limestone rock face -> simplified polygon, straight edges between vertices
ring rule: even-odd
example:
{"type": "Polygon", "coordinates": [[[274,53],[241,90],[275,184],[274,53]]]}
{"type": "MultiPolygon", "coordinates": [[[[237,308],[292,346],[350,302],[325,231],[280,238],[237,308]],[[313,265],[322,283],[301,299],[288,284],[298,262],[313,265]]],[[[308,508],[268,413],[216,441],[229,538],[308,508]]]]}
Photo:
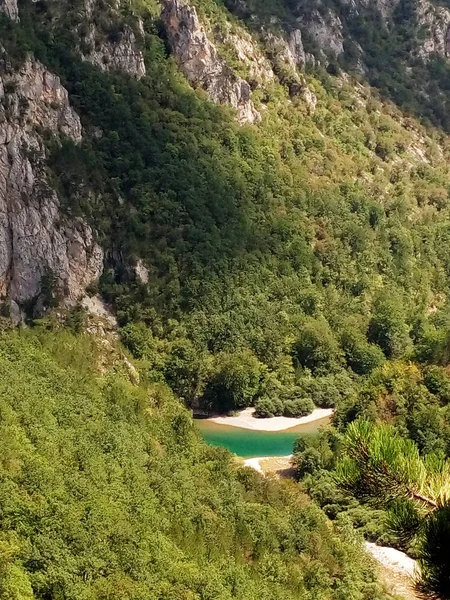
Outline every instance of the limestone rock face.
{"type": "Polygon", "coordinates": [[[450,54],[450,10],[433,4],[427,0],[418,0],[417,7],[417,18],[418,24],[426,29],[427,35],[420,48],[419,53],[423,58],[427,58],[431,54],[436,53],[445,57],[450,54]]]}
{"type": "Polygon", "coordinates": [[[239,62],[243,64],[248,71],[250,80],[257,84],[266,84],[274,80],[274,74],[270,63],[257,46],[254,39],[249,34],[245,35],[242,31],[237,34],[229,32],[224,36],[216,35],[215,39],[232,47],[239,62]]]}
{"type": "Polygon", "coordinates": [[[251,99],[251,89],[249,83],[236,75],[219,54],[215,46],[209,39],[203,26],[200,22],[195,9],[181,0],[163,0],[162,18],[173,55],[181,70],[192,85],[204,89],[213,102],[220,104],[229,104],[235,108],[241,123],[259,121],[260,117],[251,99]]]}
{"type": "Polygon", "coordinates": [[[140,79],[146,72],[144,57],[140,47],[140,37],[144,35],[142,21],[130,12],[129,19],[130,24],[124,25],[120,6],[127,4],[124,0],[78,0],[76,4],[67,0],[45,0],[51,5],[54,23],[63,28],[67,28],[69,23],[75,30],[79,41],[78,49],[83,59],[93,64],[104,71],[121,70],[140,79]]]}
{"type": "Polygon", "coordinates": [[[305,67],[306,55],[303,46],[301,34],[301,30],[294,30],[289,36],[289,40],[286,39],[269,31],[263,31],[262,33],[265,45],[269,55],[273,63],[283,63],[293,69],[297,69],[301,70],[305,67]]]}
{"type": "Polygon", "coordinates": [[[117,69],[124,71],[138,78],[143,77],[146,73],[145,61],[142,52],[138,48],[136,36],[132,29],[126,26],[123,31],[117,33],[114,39],[107,38],[99,43],[95,41],[97,36],[95,26],[92,25],[88,34],[85,38],[85,43],[87,40],[90,49],[87,53],[83,53],[83,58],[101,69],[101,70],[106,71],[117,69]]]}
{"type": "Polygon", "coordinates": [[[304,48],[300,29],[296,29],[290,32],[288,48],[294,64],[298,69],[303,69],[305,65],[306,61],[306,56],[304,48]]]}
{"type": "Polygon", "coordinates": [[[313,10],[307,20],[301,18],[300,21],[305,29],[318,45],[325,53],[332,54],[337,57],[344,52],[344,46],[343,25],[340,18],[334,11],[330,10],[323,14],[317,10],[313,10]]]}
{"type": "Polygon", "coordinates": [[[287,83],[289,88],[289,92],[291,96],[301,96],[309,107],[310,112],[314,112],[317,103],[317,99],[313,92],[308,88],[304,75],[298,72],[303,69],[307,60],[302,41],[301,31],[297,29],[287,34],[288,40],[269,31],[263,31],[262,33],[267,51],[274,67],[275,72],[283,83],[287,83]],[[283,81],[287,75],[289,81],[283,81]]]}
{"type": "Polygon", "coordinates": [[[62,87],[59,78],[47,71],[39,62],[29,59],[20,70],[11,70],[4,58],[0,55],[0,297],[9,299],[14,309],[23,302],[30,299],[38,299],[42,289],[43,278],[51,274],[59,294],[65,298],[69,304],[75,302],[83,295],[85,287],[97,279],[102,272],[103,254],[101,248],[95,242],[92,230],[80,220],[66,224],[60,212],[58,197],[48,184],[45,168],[46,150],[40,134],[43,130],[55,134],[64,134],[79,143],[82,133],[80,120],[69,104],[67,91],[62,87]]]}
{"type": "Polygon", "coordinates": [[[19,12],[17,2],[17,0],[0,0],[0,11],[4,12],[10,18],[15,21],[19,21],[19,12]]]}

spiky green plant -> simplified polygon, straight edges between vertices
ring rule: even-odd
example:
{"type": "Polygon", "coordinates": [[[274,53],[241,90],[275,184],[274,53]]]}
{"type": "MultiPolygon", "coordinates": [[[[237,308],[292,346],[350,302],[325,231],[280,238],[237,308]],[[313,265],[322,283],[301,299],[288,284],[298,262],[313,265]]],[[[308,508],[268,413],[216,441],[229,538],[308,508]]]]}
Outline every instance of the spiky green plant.
{"type": "Polygon", "coordinates": [[[450,505],[447,505],[434,512],[424,525],[423,540],[420,548],[419,563],[421,567],[422,577],[422,585],[425,591],[446,599],[450,598],[450,505]]]}
{"type": "Polygon", "coordinates": [[[404,438],[393,428],[387,425],[380,425],[361,419],[350,424],[343,441],[343,455],[337,466],[337,477],[340,483],[356,495],[368,499],[375,500],[389,508],[389,525],[403,544],[409,543],[416,535],[419,542],[419,562],[421,569],[421,587],[428,593],[440,598],[450,599],[450,461],[431,454],[423,459],[413,441],[404,438]]]}
{"type": "Polygon", "coordinates": [[[345,435],[343,456],[337,466],[337,475],[341,484],[358,496],[373,499],[378,499],[387,504],[397,498],[408,498],[422,505],[425,509],[434,510],[450,501],[450,463],[436,457],[422,458],[414,442],[404,438],[392,427],[385,425],[376,425],[364,419],[360,419],[350,424],[345,435]]]}

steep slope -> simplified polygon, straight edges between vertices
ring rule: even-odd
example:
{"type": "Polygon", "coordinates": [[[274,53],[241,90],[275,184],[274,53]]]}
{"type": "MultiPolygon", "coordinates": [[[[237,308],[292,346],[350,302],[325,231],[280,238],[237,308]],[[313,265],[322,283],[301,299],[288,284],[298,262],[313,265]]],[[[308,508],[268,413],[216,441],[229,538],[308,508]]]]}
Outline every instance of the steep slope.
{"type": "Polygon", "coordinates": [[[103,253],[93,238],[92,230],[81,219],[68,223],[60,224],[59,199],[49,185],[45,162],[47,154],[42,134],[62,135],[79,144],[82,140],[82,131],[79,117],[70,106],[67,93],[57,77],[48,72],[43,65],[30,58],[18,69],[12,68],[7,55],[3,51],[0,79],[0,201],[1,205],[0,246],[0,294],[11,302],[15,318],[19,318],[19,305],[31,301],[42,308],[52,302],[42,291],[46,280],[54,280],[54,293],[72,303],[78,302],[88,284],[97,280],[102,271],[103,253]]]}
{"type": "Polygon", "coordinates": [[[88,336],[74,337],[66,332],[41,334],[3,334],[0,344],[0,597],[22,600],[67,599],[215,600],[252,599],[338,598],[349,592],[376,600],[386,598],[375,581],[374,572],[348,529],[332,528],[319,510],[292,486],[264,480],[250,470],[236,468],[227,452],[202,445],[186,412],[163,384],[137,388],[117,373],[121,365],[110,363],[110,371],[100,378],[95,370],[96,342],[88,336]]]}
{"type": "MultiPolygon", "coordinates": [[[[450,243],[448,80],[448,7],[424,1],[328,1],[103,0],[9,0],[1,3],[0,28],[0,287],[3,313],[38,328],[32,333],[2,335],[0,352],[1,480],[0,596],[24,599],[171,598],[377,598],[382,597],[357,543],[339,518],[335,527],[292,486],[260,480],[257,475],[235,469],[228,454],[202,446],[176,396],[193,409],[228,411],[256,404],[260,415],[302,415],[314,406],[337,407],[335,423],[342,431],[358,416],[391,423],[434,468],[450,455],[449,305],[450,243]],[[98,306],[100,296],[117,317],[120,337],[136,361],[131,378],[124,376],[112,342],[51,332],[61,324],[83,330],[83,306],[98,306]]],[[[332,517],[338,515],[335,487],[325,478],[319,490],[332,517]]],[[[318,448],[306,448],[314,468],[322,459],[318,448]]],[[[324,445],[328,462],[333,462],[332,437],[324,445]]]]}
{"type": "MultiPolygon", "coordinates": [[[[425,127],[367,86],[340,72],[319,38],[313,44],[310,23],[317,17],[299,4],[231,5],[237,16],[213,1],[141,3],[133,11],[127,3],[81,2],[71,5],[51,0],[36,2],[21,2],[19,24],[3,17],[1,29],[5,54],[16,78],[30,64],[41,64],[61,78],[71,101],[64,110],[80,115],[83,136],[61,136],[57,125],[48,124],[53,136],[45,136],[46,176],[56,192],[65,223],[89,223],[106,257],[99,290],[116,311],[124,340],[149,371],[161,368],[166,379],[190,405],[227,409],[261,401],[274,410],[303,411],[306,404],[291,402],[311,397],[321,405],[334,404],[343,394],[352,396],[360,384],[358,379],[387,359],[405,356],[445,326],[448,285],[448,139],[442,131],[425,127]],[[259,125],[241,126],[243,113],[262,116],[259,125]]],[[[61,267],[37,254],[36,276],[28,298],[39,296],[34,309],[54,303],[63,290],[73,300],[101,271],[99,247],[93,244],[91,254],[80,244],[84,278],[78,288],[57,283],[70,280],[61,267]],[[95,268],[88,268],[89,256],[95,257],[95,268]]],[[[330,23],[353,23],[370,9],[362,2],[346,13],[334,4],[318,11],[334,11],[330,23]]],[[[383,21],[380,31],[395,31],[394,11],[383,4],[378,15],[383,21]]],[[[433,338],[427,360],[439,355],[440,334],[433,338]]],[[[366,64],[373,49],[368,46],[361,60],[366,64]]],[[[357,40],[343,29],[342,40],[357,40]]],[[[20,128],[19,113],[9,117],[20,128]]],[[[70,235],[62,242],[70,247],[70,235]]]]}

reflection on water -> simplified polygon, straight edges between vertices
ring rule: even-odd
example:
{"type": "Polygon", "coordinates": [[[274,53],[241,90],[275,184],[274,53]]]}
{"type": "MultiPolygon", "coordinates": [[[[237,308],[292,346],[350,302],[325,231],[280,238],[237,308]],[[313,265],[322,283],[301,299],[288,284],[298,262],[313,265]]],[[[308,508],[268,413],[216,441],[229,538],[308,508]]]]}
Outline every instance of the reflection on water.
{"type": "Polygon", "coordinates": [[[242,429],[226,425],[220,425],[204,419],[195,420],[196,425],[206,442],[214,446],[223,446],[239,456],[246,458],[266,456],[285,456],[291,454],[294,442],[301,435],[311,435],[316,433],[320,427],[326,425],[331,421],[329,416],[316,421],[297,426],[288,430],[277,432],[265,432],[242,429]]]}

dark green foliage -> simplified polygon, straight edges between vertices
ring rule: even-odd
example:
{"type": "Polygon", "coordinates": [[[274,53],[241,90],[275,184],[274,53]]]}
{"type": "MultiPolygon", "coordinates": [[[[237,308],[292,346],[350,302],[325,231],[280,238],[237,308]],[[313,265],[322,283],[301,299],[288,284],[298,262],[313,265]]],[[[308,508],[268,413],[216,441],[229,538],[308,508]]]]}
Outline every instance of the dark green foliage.
{"type": "Polygon", "coordinates": [[[437,366],[430,366],[424,370],[424,384],[430,392],[438,397],[441,403],[445,405],[450,402],[450,378],[447,372],[443,369],[437,366]]]}
{"type": "Polygon", "coordinates": [[[314,373],[320,374],[338,369],[341,357],[341,351],[337,342],[328,324],[323,320],[317,320],[309,319],[301,328],[299,334],[298,339],[293,348],[294,355],[294,359],[301,367],[309,369],[314,373]]]}
{"type": "Polygon", "coordinates": [[[206,386],[204,394],[204,405],[213,411],[223,410],[228,411],[253,405],[262,392],[263,376],[263,365],[250,353],[244,352],[231,355],[224,354],[217,357],[218,369],[206,386]]]}
{"type": "Polygon", "coordinates": [[[319,451],[313,447],[309,447],[302,452],[295,453],[293,456],[293,463],[295,472],[295,476],[299,479],[303,478],[306,474],[313,474],[323,467],[321,455],[319,451]]]}
{"type": "Polygon", "coordinates": [[[408,545],[418,533],[422,525],[423,516],[419,512],[418,508],[410,498],[398,498],[389,504],[388,517],[388,526],[403,546],[408,545]]]}
{"type": "Polygon", "coordinates": [[[450,598],[450,554],[448,551],[448,541],[450,538],[450,506],[448,505],[435,512],[425,525],[424,534],[424,541],[421,547],[419,559],[421,565],[424,589],[437,595],[443,598],[450,598]]]}
{"type": "Polygon", "coordinates": [[[300,417],[308,415],[313,411],[315,407],[313,401],[309,398],[303,398],[296,400],[289,400],[284,403],[284,416],[291,417],[300,417]]]}
{"type": "Polygon", "coordinates": [[[345,354],[347,365],[356,373],[362,375],[368,374],[381,365],[384,360],[383,353],[378,346],[368,343],[364,336],[357,331],[345,331],[342,335],[341,344],[345,354]]]}

